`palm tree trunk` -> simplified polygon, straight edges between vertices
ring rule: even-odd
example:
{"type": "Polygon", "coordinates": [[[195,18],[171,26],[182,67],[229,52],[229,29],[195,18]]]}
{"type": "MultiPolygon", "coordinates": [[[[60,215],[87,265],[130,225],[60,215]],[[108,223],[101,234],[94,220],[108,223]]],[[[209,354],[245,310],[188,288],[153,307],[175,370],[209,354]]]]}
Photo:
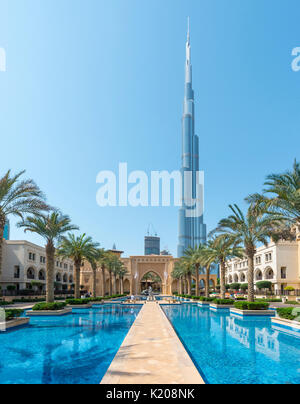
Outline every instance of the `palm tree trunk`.
{"type": "Polygon", "coordinates": [[[209,297],[210,293],[209,294],[210,288],[210,267],[209,264],[206,268],[206,283],[205,287],[206,285],[205,291],[206,289],[206,297],[209,297]]]}
{"type": "Polygon", "coordinates": [[[123,295],[124,293],[124,279],[125,278],[121,277],[120,282],[120,286],[121,290],[120,291],[121,293],[119,294],[123,295]]]}
{"type": "Polygon", "coordinates": [[[106,286],[105,271],[105,266],[102,266],[102,289],[103,297],[105,297],[106,293],[106,286]]]}
{"type": "Polygon", "coordinates": [[[117,276],[118,275],[114,274],[114,295],[118,294],[117,293],[117,276]]]}
{"type": "Polygon", "coordinates": [[[110,269],[109,274],[109,296],[112,296],[112,272],[110,269]]]}
{"type": "Polygon", "coordinates": [[[179,294],[182,295],[183,293],[183,281],[182,277],[180,277],[179,282],[179,294]]]}
{"type": "Polygon", "coordinates": [[[195,296],[199,296],[199,266],[197,263],[196,268],[196,287],[195,296]]]}
{"type": "Polygon", "coordinates": [[[73,263],[75,264],[75,299],[80,299],[80,276],[81,262],[77,262],[73,263]]]}
{"type": "Polygon", "coordinates": [[[192,281],[191,274],[189,273],[187,278],[188,280],[188,293],[186,294],[191,295],[191,287],[192,281]]]}
{"type": "Polygon", "coordinates": [[[1,215],[0,220],[0,277],[1,279],[2,269],[3,251],[3,243],[4,229],[6,220],[4,216],[3,218],[1,215]]]}
{"type": "Polygon", "coordinates": [[[46,302],[49,303],[53,303],[54,301],[54,278],[55,256],[55,248],[52,242],[48,242],[46,246],[46,302]]]}
{"type": "Polygon", "coordinates": [[[248,301],[250,302],[254,302],[255,298],[254,293],[254,254],[252,255],[251,253],[250,257],[248,254],[249,263],[248,276],[248,301]]]}
{"type": "Polygon", "coordinates": [[[220,278],[221,294],[221,298],[224,299],[225,299],[226,288],[225,283],[225,272],[226,266],[225,268],[225,263],[226,262],[222,261],[220,267],[220,278]]]}
{"type": "Polygon", "coordinates": [[[93,268],[92,269],[93,273],[92,288],[92,292],[93,298],[96,298],[97,297],[96,290],[96,284],[97,268],[95,267],[93,268]]]}

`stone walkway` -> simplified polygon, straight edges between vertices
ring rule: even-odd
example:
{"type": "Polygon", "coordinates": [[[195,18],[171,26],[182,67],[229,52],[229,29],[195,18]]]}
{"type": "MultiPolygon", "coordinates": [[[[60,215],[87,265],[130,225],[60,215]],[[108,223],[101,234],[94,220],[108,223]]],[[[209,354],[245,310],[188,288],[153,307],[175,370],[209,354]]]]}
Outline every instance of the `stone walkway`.
{"type": "Polygon", "coordinates": [[[147,302],[143,307],[102,381],[101,384],[204,384],[203,380],[162,310],[156,302],[147,302]]]}

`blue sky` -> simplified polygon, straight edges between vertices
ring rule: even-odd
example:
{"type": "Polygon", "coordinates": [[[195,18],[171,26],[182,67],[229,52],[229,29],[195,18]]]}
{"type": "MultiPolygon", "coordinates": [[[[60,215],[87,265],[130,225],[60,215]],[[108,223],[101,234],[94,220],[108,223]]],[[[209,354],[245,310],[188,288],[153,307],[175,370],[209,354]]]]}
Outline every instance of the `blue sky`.
{"type": "MultiPolygon", "coordinates": [[[[229,202],[243,205],[245,195],[260,190],[265,176],[272,172],[280,172],[291,166],[294,158],[299,158],[299,118],[300,74],[291,70],[292,48],[300,46],[299,1],[260,0],[30,0],[0,0],[0,46],[6,49],[7,71],[0,74],[0,96],[1,176],[9,167],[14,171],[26,169],[26,175],[33,178],[47,195],[48,201],[72,217],[73,222],[108,249],[114,243],[128,255],[143,254],[143,238],[151,222],[162,239],[161,244],[176,255],[178,224],[178,208],[99,208],[96,203],[96,174],[102,170],[116,170],[120,162],[128,162],[128,170],[174,170],[180,168],[181,148],[181,122],[184,82],[184,64],[187,15],[191,17],[192,60],[196,101],[196,131],[200,138],[200,165],[206,175],[205,220],[210,230],[216,225],[219,219],[227,215],[229,202]]],[[[43,242],[37,237],[26,235],[12,225],[12,238],[43,242]]]]}

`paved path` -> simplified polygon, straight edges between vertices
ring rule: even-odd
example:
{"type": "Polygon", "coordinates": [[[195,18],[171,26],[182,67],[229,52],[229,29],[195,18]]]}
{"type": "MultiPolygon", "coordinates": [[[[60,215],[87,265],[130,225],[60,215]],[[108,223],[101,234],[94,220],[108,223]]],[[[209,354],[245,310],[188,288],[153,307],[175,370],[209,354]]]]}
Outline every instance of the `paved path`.
{"type": "Polygon", "coordinates": [[[157,303],[147,302],[143,307],[120,349],[108,370],[101,383],[104,384],[204,384],[203,380],[166,317],[157,303]]]}

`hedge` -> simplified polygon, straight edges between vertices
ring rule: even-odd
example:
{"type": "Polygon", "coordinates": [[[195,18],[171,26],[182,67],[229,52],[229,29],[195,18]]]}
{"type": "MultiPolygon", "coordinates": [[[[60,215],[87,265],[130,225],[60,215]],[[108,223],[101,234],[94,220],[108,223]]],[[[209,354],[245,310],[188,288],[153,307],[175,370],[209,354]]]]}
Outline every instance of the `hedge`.
{"type": "Polygon", "coordinates": [[[91,299],[67,299],[66,302],[68,305],[85,305],[90,303],[91,301],[91,299]]]}
{"type": "MultiPolygon", "coordinates": [[[[288,307],[290,308],[278,308],[277,311],[278,315],[282,318],[290,320],[296,320],[296,318],[300,318],[300,309],[296,309],[292,307],[288,307]]],[[[300,321],[299,319],[298,321],[300,321]]]]}
{"type": "Polygon", "coordinates": [[[282,299],[257,299],[254,301],[259,302],[270,302],[268,303],[282,302],[282,299]]]}
{"type": "Polygon", "coordinates": [[[47,303],[43,302],[45,303],[39,303],[35,305],[32,309],[34,311],[52,311],[61,310],[65,308],[66,304],[67,303],[61,302],[47,303]]]}
{"type": "Polygon", "coordinates": [[[232,305],[234,304],[234,300],[228,299],[214,299],[212,302],[219,305],[232,305]]]}
{"type": "Polygon", "coordinates": [[[207,302],[212,302],[216,299],[213,297],[205,297],[201,296],[200,299],[200,301],[207,302]]]}
{"type": "Polygon", "coordinates": [[[270,305],[266,302],[253,302],[243,301],[239,301],[234,303],[234,307],[237,309],[244,310],[268,310],[269,306],[270,305]]]}
{"type": "Polygon", "coordinates": [[[8,309],[10,310],[5,310],[5,315],[6,321],[12,320],[12,319],[20,317],[23,313],[24,312],[23,310],[13,309],[8,309]]]}

